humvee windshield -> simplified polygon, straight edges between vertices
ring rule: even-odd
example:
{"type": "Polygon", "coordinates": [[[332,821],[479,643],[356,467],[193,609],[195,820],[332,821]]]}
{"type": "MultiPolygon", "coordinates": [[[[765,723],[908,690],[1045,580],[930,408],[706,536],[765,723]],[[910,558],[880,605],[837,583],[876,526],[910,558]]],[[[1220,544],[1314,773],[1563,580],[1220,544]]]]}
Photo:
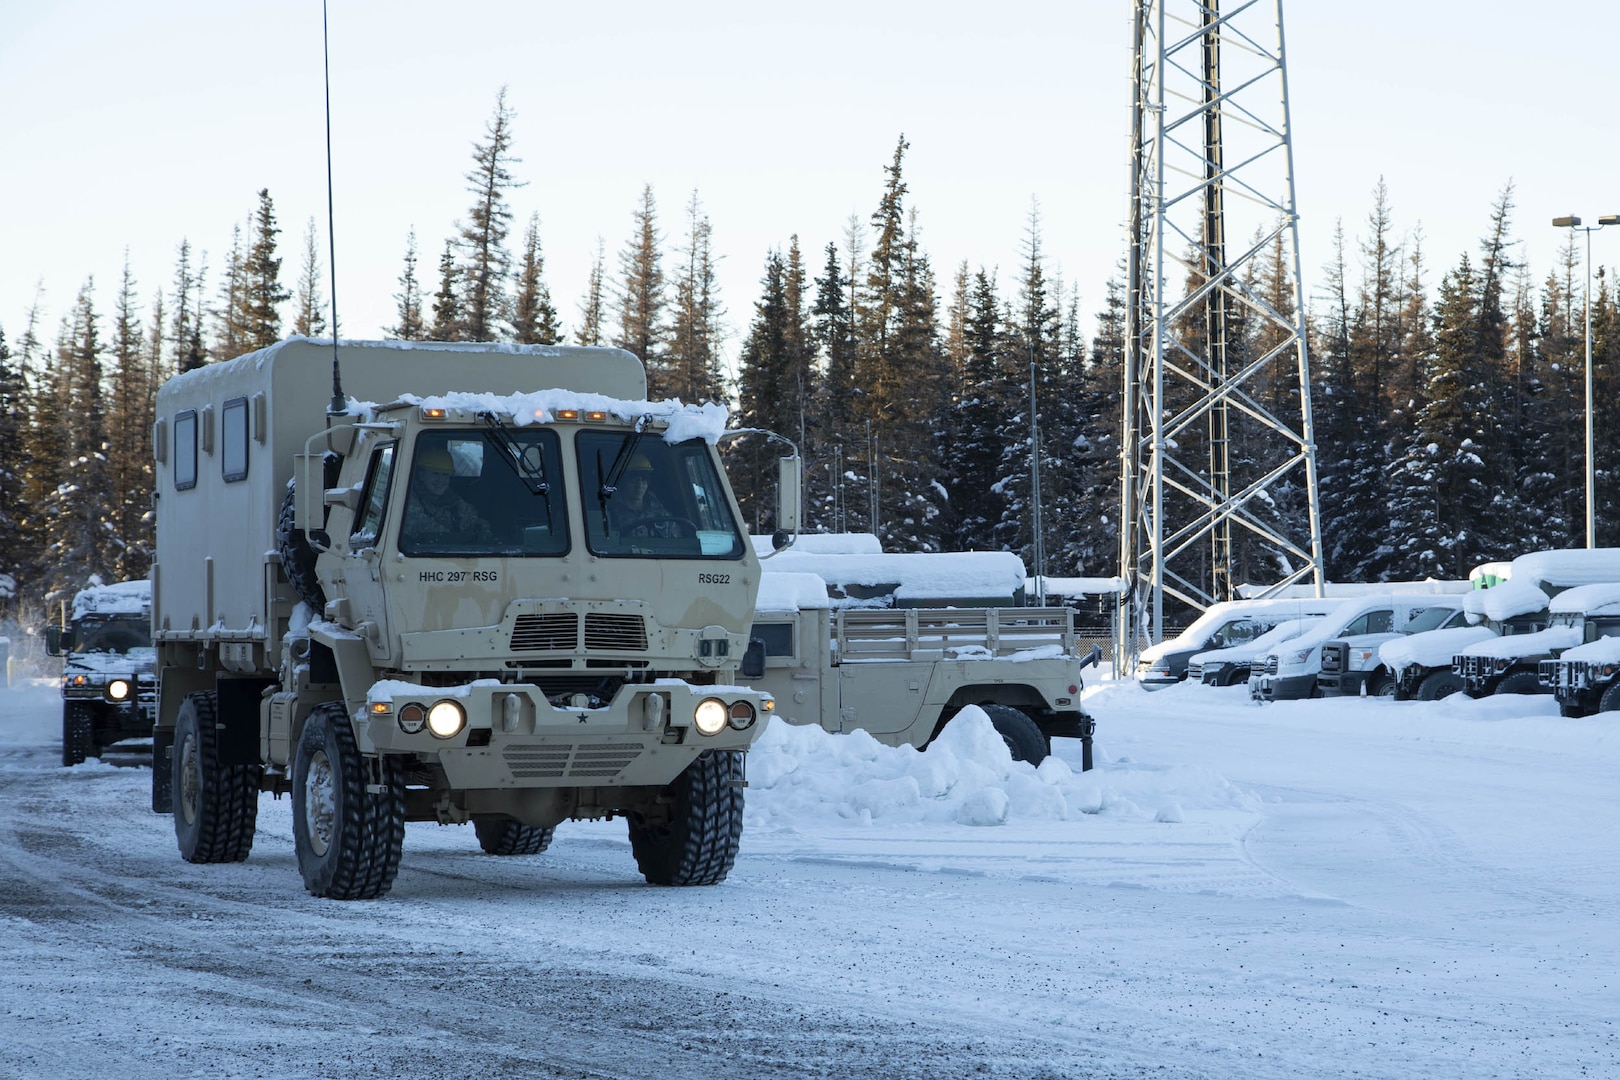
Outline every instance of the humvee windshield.
{"type": "Polygon", "coordinates": [[[581,431],[576,438],[581,498],[588,550],[597,555],[719,559],[739,559],[745,550],[709,446],[698,438],[672,445],[660,437],[606,432],[581,431]]]}
{"type": "Polygon", "coordinates": [[[80,652],[125,653],[135,649],[152,647],[149,622],[145,619],[136,616],[83,619],[78,625],[74,650],[80,652]]]}
{"type": "Polygon", "coordinates": [[[1445,607],[1435,607],[1422,610],[1411,618],[1405,628],[1405,633],[1412,634],[1447,627],[1465,625],[1463,613],[1459,610],[1445,607]]]}
{"type": "MultiPolygon", "coordinates": [[[[559,437],[554,430],[539,428],[509,428],[500,438],[484,430],[424,431],[417,436],[401,521],[399,549],[406,556],[561,556],[570,549],[559,437]]],[[[380,516],[391,464],[391,448],[382,448],[371,472],[367,492],[362,496],[363,517],[380,516]]]]}

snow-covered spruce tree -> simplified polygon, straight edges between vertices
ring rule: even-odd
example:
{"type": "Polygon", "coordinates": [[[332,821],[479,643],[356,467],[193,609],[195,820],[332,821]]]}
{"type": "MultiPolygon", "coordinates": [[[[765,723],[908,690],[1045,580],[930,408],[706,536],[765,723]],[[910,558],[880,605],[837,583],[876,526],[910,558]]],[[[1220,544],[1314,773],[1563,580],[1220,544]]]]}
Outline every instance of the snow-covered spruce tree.
{"type": "Polygon", "coordinates": [[[453,241],[447,240],[439,261],[439,284],[432,303],[432,323],[428,333],[433,341],[467,341],[466,322],[463,311],[461,296],[461,273],[455,262],[453,241]]]}
{"type": "Polygon", "coordinates": [[[258,196],[259,202],[253,220],[253,241],[242,266],[244,304],[243,349],[249,351],[268,347],[281,339],[281,323],[280,306],[292,296],[280,283],[281,258],[276,254],[276,238],[280,231],[275,219],[273,202],[267,189],[261,189],[258,196]]]}
{"type": "Polygon", "coordinates": [[[28,469],[27,446],[28,402],[23,372],[6,341],[4,331],[0,327],[0,572],[20,583],[24,581],[31,561],[31,549],[26,543],[24,529],[24,478],[28,469]]]}
{"type": "MultiPolygon", "coordinates": [[[[772,250],[767,256],[761,283],[761,292],[739,360],[737,421],[739,426],[763,428],[791,435],[798,427],[803,360],[794,340],[802,330],[802,312],[795,311],[788,294],[788,265],[779,251],[772,250]]],[[[774,482],[771,470],[780,451],[757,438],[746,439],[728,453],[728,471],[734,483],[747,528],[754,533],[766,533],[775,527],[769,495],[774,482]]]]}
{"type": "Polygon", "coordinates": [[[999,486],[1006,456],[1002,421],[1013,394],[1009,357],[1016,347],[1002,321],[1003,307],[996,288],[994,272],[980,268],[958,293],[957,305],[961,311],[961,368],[958,389],[945,422],[946,437],[940,478],[947,494],[952,530],[947,543],[952,550],[1000,550],[995,531],[1004,519],[1007,499],[999,486]]]}
{"type": "Polygon", "coordinates": [[[214,326],[213,337],[216,352],[220,357],[231,358],[243,354],[250,319],[245,274],[246,254],[242,248],[241,227],[233,224],[231,245],[227,253],[213,321],[214,326]]]}
{"type": "Polygon", "coordinates": [[[396,302],[396,323],[384,332],[389,336],[405,341],[423,340],[427,335],[427,328],[424,321],[422,292],[417,275],[417,240],[413,227],[409,232],[403,267],[399,278],[400,292],[393,294],[396,302]]]}
{"type": "Polygon", "coordinates": [[[695,189],[687,206],[687,241],[678,251],[681,258],[676,277],[666,358],[668,378],[667,394],[689,402],[721,401],[726,389],[719,351],[723,310],[719,297],[711,239],[712,229],[695,189]]]}
{"type": "Polygon", "coordinates": [[[317,230],[314,218],[310,217],[307,221],[300,261],[300,266],[294,294],[294,334],[313,338],[327,334],[327,323],[325,299],[322,293],[322,279],[317,230]]]}
{"type": "Polygon", "coordinates": [[[155,540],[150,516],[154,466],[151,438],[155,417],[154,374],[149,367],[149,357],[136,307],[135,283],[126,258],[115,310],[110,347],[106,423],[106,463],[109,500],[111,576],[121,581],[146,577],[149,570],[155,540]]]}
{"type": "MultiPolygon", "coordinates": [[[[1123,265],[1105,286],[1104,298],[1075,395],[1075,411],[1082,422],[1068,449],[1070,469],[1079,487],[1075,504],[1062,523],[1066,531],[1064,564],[1080,575],[1111,576],[1117,572],[1119,556],[1120,468],[1119,460],[1122,417],[1122,396],[1128,329],[1123,265]]],[[[1079,339],[1078,319],[1072,316],[1065,322],[1076,341],[1064,348],[1065,355],[1082,352],[1085,344],[1079,339]]]]}
{"type": "Polygon", "coordinates": [[[828,242],[822,275],[815,278],[815,298],[813,304],[813,340],[823,359],[816,403],[819,436],[806,459],[805,503],[808,527],[820,531],[850,531],[845,503],[847,463],[859,443],[853,433],[853,408],[855,337],[850,284],[837,243],[828,242]]]}
{"type": "Polygon", "coordinates": [[[511,155],[513,112],[506,103],[506,87],[501,87],[493,114],[486,126],[485,140],[473,144],[473,167],[466,175],[467,189],[474,199],[466,223],[458,227],[461,258],[458,277],[461,290],[460,319],[465,340],[491,341],[504,339],[503,316],[506,309],[512,258],[504,245],[510,230],[512,212],[507,200],[507,191],[524,185],[514,179],[509,166],[522,160],[511,155]]]}
{"type": "Polygon", "coordinates": [[[207,362],[202,330],[203,308],[201,301],[205,272],[204,260],[200,256],[195,259],[189,241],[183,238],[178,249],[174,283],[175,297],[172,326],[168,335],[173,357],[172,371],[177,373],[196,369],[207,362]]]}
{"type": "Polygon", "coordinates": [[[544,262],[539,234],[538,214],[531,214],[523,239],[516,291],[513,301],[511,319],[514,339],[517,343],[550,345],[560,343],[563,337],[549,289],[544,278],[544,262]]]}
{"type": "Polygon", "coordinates": [[[603,331],[605,268],[605,255],[603,242],[599,237],[597,249],[589,276],[586,294],[580,305],[580,324],[575,333],[574,344],[582,346],[598,346],[604,344],[603,331]]]}
{"type": "Polygon", "coordinates": [[[634,212],[632,236],[620,254],[620,282],[617,295],[619,329],[611,344],[634,353],[647,368],[650,397],[655,400],[670,395],[670,380],[665,353],[666,329],[663,319],[665,303],[665,281],[662,266],[661,237],[658,231],[656,207],[651,184],[643,187],[640,204],[634,212]]]}

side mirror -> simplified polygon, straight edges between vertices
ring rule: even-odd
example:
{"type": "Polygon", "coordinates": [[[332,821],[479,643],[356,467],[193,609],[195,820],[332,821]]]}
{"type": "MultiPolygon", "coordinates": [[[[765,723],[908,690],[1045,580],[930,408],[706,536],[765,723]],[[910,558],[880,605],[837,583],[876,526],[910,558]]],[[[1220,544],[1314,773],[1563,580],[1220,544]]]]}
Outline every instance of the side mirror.
{"type": "Polygon", "coordinates": [[[796,456],[778,458],[778,503],[776,517],[779,532],[796,535],[801,529],[801,478],[800,474],[801,460],[796,456]]]}
{"type": "Polygon", "coordinates": [[[1094,644],[1092,649],[1085,660],[1081,665],[1082,670],[1087,667],[1094,667],[1099,665],[1101,660],[1102,652],[1101,646],[1094,644]]]}
{"type": "Polygon", "coordinates": [[[742,678],[762,678],[765,673],[765,643],[762,639],[752,638],[746,648],[741,661],[739,673],[742,678]]]}
{"type": "Polygon", "coordinates": [[[54,625],[50,625],[45,628],[46,650],[48,655],[57,656],[62,654],[62,633],[60,628],[54,625]]]}

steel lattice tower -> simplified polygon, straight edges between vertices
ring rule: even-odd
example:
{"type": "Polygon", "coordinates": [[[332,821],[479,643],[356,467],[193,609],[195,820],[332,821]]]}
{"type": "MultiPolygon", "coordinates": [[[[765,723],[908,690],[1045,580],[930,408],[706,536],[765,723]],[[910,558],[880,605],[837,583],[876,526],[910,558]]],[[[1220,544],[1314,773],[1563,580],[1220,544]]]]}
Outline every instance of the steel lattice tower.
{"type": "Polygon", "coordinates": [[[1159,640],[1163,633],[1163,605],[1166,592],[1198,608],[1232,597],[1235,582],[1234,527],[1252,574],[1278,587],[1310,580],[1322,587],[1321,542],[1280,0],[1135,0],[1130,204],[1129,343],[1123,393],[1121,573],[1130,590],[1121,605],[1119,656],[1133,656],[1143,640],[1159,640]],[[1251,567],[1260,559],[1272,573],[1256,574],[1251,567]]]}

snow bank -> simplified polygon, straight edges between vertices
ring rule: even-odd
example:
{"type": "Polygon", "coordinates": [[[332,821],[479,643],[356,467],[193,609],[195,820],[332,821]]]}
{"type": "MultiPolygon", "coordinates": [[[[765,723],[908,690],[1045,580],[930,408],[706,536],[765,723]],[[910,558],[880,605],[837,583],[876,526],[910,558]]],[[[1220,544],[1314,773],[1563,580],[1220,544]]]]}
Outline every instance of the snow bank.
{"type": "Polygon", "coordinates": [[[1059,756],[1050,756],[1038,767],[1014,761],[983,710],[970,706],[957,715],[926,750],[885,746],[864,731],[833,735],[818,727],[773,721],[749,753],[746,813],[750,825],[788,825],[828,818],[869,823],[931,823],[994,826],[1023,821],[1081,821],[1094,814],[1144,821],[1180,822],[1186,809],[1233,808],[1256,812],[1260,801],[1203,767],[1185,765],[1151,768],[1128,762],[1102,763],[1089,772],[1077,772],[1059,756]]]}
{"type": "Polygon", "coordinates": [[[1496,637],[1496,633],[1486,626],[1470,626],[1433,630],[1390,640],[1379,646],[1379,657],[1381,662],[1396,672],[1414,664],[1426,667],[1450,667],[1454,657],[1468,647],[1496,637]]]}

